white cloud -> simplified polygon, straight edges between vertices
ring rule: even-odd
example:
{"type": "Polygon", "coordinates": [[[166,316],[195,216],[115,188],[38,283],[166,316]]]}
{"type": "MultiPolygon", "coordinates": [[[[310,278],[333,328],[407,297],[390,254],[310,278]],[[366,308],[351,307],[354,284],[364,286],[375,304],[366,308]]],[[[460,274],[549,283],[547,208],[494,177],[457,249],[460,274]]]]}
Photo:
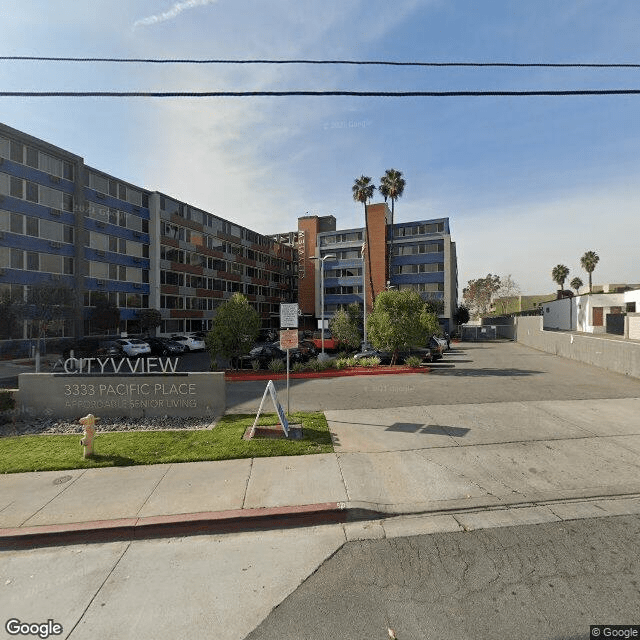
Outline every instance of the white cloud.
{"type": "Polygon", "coordinates": [[[184,11],[193,8],[216,3],[218,0],[184,0],[176,3],[167,11],[138,20],[133,24],[134,28],[140,26],[147,26],[156,24],[170,20],[176,17],[184,11]]]}
{"type": "Polygon", "coordinates": [[[531,202],[495,210],[482,210],[453,222],[455,226],[454,240],[458,243],[460,291],[469,280],[484,276],[488,273],[503,275],[511,274],[521,287],[523,294],[542,294],[554,291],[556,287],[550,275],[554,265],[564,264],[570,268],[570,279],[577,275],[585,281],[585,275],[580,266],[580,258],[585,251],[592,250],[599,255],[600,261],[594,273],[594,283],[640,282],[637,247],[634,239],[640,237],[640,223],[636,214],[640,207],[640,190],[623,185],[603,185],[587,192],[583,190],[554,200],[531,202]]]}

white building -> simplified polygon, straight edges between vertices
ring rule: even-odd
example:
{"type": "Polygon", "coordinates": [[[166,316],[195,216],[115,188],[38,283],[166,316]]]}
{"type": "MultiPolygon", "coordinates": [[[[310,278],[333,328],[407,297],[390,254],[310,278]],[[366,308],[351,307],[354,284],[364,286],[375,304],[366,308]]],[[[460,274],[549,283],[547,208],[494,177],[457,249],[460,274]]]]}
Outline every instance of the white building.
{"type": "Polygon", "coordinates": [[[588,333],[616,333],[630,338],[630,330],[635,335],[634,328],[636,323],[640,318],[640,313],[635,312],[640,309],[640,288],[622,293],[599,293],[589,294],[547,302],[543,306],[543,329],[548,330],[555,330],[576,331],[588,333]]]}

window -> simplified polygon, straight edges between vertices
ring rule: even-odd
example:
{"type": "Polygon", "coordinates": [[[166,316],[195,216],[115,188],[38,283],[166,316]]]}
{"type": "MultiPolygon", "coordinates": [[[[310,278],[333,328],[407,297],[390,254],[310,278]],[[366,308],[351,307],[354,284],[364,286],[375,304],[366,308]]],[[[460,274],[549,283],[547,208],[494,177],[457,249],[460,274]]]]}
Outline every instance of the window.
{"type": "Polygon", "coordinates": [[[26,181],[26,200],[32,202],[37,203],[39,202],[38,195],[38,185],[30,181],[26,181]]]}
{"type": "Polygon", "coordinates": [[[37,237],[39,236],[39,230],[38,219],[30,216],[26,216],[26,235],[37,237]]]}
{"type": "Polygon", "coordinates": [[[27,260],[27,270],[32,271],[39,271],[40,269],[39,264],[40,266],[39,254],[36,252],[31,252],[26,252],[27,260]]]}
{"type": "Polygon", "coordinates": [[[10,158],[13,162],[23,163],[23,145],[20,143],[11,140],[10,145],[10,158]]]}
{"type": "Polygon", "coordinates": [[[15,233],[20,234],[24,233],[23,226],[23,217],[21,214],[11,213],[10,216],[10,227],[11,232],[15,233]]]}
{"type": "Polygon", "coordinates": [[[11,267],[15,269],[24,269],[24,252],[19,249],[15,249],[11,248],[11,267]]]}
{"type": "Polygon", "coordinates": [[[27,147],[26,160],[27,165],[33,168],[38,168],[38,152],[35,148],[27,147]]]}
{"type": "Polygon", "coordinates": [[[23,199],[23,180],[19,178],[14,177],[10,177],[10,195],[13,197],[23,199]]]}
{"type": "Polygon", "coordinates": [[[89,273],[90,277],[100,279],[108,279],[110,274],[109,273],[109,264],[105,262],[90,261],[89,266],[89,273]]]}

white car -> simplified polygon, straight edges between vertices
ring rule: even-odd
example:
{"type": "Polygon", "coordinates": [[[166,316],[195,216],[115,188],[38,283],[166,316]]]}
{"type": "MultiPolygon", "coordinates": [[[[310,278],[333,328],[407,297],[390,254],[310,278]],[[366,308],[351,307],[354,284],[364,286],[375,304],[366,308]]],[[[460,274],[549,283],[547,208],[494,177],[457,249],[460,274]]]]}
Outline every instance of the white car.
{"type": "Polygon", "coordinates": [[[149,344],[139,339],[133,338],[129,338],[125,339],[119,339],[113,342],[121,351],[125,355],[129,357],[137,357],[150,354],[151,350],[149,344]]]}
{"type": "Polygon", "coordinates": [[[189,335],[172,335],[170,340],[177,342],[185,347],[187,351],[204,351],[206,347],[204,339],[197,336],[189,335]]]}

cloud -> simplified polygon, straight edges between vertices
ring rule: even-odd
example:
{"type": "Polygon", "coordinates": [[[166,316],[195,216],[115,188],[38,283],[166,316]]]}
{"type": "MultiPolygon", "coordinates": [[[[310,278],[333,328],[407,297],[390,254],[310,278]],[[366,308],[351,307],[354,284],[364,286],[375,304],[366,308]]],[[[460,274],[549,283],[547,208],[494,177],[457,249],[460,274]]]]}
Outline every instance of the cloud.
{"type": "Polygon", "coordinates": [[[175,3],[168,11],[138,20],[133,24],[134,28],[140,26],[147,26],[156,24],[167,21],[176,17],[181,13],[186,10],[200,6],[203,6],[215,3],[218,0],[183,0],[185,1],[175,3]]]}

